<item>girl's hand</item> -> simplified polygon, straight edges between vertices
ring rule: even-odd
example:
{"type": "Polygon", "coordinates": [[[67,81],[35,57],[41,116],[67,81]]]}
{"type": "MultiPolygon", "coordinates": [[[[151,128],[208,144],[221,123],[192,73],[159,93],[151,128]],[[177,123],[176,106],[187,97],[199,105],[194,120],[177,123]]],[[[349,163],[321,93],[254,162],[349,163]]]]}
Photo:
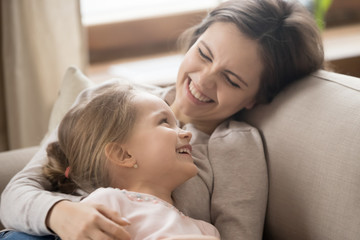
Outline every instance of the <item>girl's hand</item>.
{"type": "Polygon", "coordinates": [[[219,238],[212,236],[195,235],[178,235],[180,236],[175,236],[166,238],[163,240],[220,240],[219,238]]]}
{"type": "Polygon", "coordinates": [[[78,203],[67,201],[61,201],[55,204],[48,214],[46,222],[47,226],[59,236],[63,240],[77,239],[80,240],[90,239],[95,240],[105,240],[109,239],[122,240],[131,240],[129,233],[122,227],[130,224],[127,220],[123,218],[116,212],[108,209],[102,205],[89,203],[78,203]]]}

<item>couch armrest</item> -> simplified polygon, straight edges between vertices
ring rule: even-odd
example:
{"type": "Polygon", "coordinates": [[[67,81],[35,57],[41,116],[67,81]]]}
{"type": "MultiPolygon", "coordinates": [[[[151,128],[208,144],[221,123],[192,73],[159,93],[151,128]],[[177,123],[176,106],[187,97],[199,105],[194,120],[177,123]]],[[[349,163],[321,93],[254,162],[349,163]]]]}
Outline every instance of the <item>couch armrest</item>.
{"type": "MultiPolygon", "coordinates": [[[[26,165],[39,149],[39,146],[33,146],[35,147],[31,147],[13,150],[10,151],[0,152],[0,195],[12,177],[26,165]]],[[[3,227],[1,223],[1,218],[0,220],[0,230],[4,228],[3,227]]]]}

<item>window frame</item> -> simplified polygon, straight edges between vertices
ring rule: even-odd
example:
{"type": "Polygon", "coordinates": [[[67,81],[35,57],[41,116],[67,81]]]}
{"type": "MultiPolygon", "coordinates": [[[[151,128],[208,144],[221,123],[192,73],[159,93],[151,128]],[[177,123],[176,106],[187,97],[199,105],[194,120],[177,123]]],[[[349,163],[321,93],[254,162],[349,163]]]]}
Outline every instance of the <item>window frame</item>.
{"type": "Polygon", "coordinates": [[[96,63],[110,61],[116,59],[126,58],[160,53],[176,51],[176,42],[181,33],[190,27],[200,22],[208,12],[207,10],[199,10],[189,12],[181,13],[165,16],[155,16],[155,17],[99,24],[86,26],[89,52],[89,59],[91,64],[96,63]]]}

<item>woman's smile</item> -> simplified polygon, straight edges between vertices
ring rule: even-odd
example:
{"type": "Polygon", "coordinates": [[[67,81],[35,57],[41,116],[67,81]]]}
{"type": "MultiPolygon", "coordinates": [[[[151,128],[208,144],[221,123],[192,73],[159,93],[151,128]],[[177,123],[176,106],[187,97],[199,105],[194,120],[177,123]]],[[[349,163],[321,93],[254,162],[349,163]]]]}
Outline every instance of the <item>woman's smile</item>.
{"type": "Polygon", "coordinates": [[[196,104],[203,104],[215,102],[212,99],[207,96],[197,89],[194,83],[191,79],[192,78],[188,78],[187,80],[188,84],[187,85],[188,95],[192,101],[196,104]]]}

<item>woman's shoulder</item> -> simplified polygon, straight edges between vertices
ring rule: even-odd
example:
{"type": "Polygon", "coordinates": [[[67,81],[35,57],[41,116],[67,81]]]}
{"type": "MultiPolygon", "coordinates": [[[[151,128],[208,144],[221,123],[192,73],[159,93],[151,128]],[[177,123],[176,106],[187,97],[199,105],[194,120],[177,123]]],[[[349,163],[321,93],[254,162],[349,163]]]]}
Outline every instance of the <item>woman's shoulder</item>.
{"type": "Polygon", "coordinates": [[[214,138],[225,137],[230,134],[239,133],[241,133],[241,136],[246,135],[252,136],[256,136],[260,135],[258,129],[245,122],[229,119],[222,123],[216,128],[211,137],[214,138]]]}
{"type": "Polygon", "coordinates": [[[209,147],[213,149],[226,148],[231,148],[234,152],[234,147],[239,150],[243,151],[244,147],[254,149],[252,148],[259,149],[263,149],[263,141],[258,129],[245,122],[238,121],[232,120],[227,120],[218,126],[213,133],[210,138],[209,143],[209,147]],[[239,146],[243,146],[240,149],[239,146]]]}
{"type": "Polygon", "coordinates": [[[251,162],[257,166],[265,164],[264,144],[261,136],[258,130],[254,127],[244,122],[229,120],[219,125],[210,138],[208,147],[209,151],[209,155],[216,160],[217,157],[222,159],[226,158],[231,159],[248,159],[246,160],[252,159],[251,162]]]}

